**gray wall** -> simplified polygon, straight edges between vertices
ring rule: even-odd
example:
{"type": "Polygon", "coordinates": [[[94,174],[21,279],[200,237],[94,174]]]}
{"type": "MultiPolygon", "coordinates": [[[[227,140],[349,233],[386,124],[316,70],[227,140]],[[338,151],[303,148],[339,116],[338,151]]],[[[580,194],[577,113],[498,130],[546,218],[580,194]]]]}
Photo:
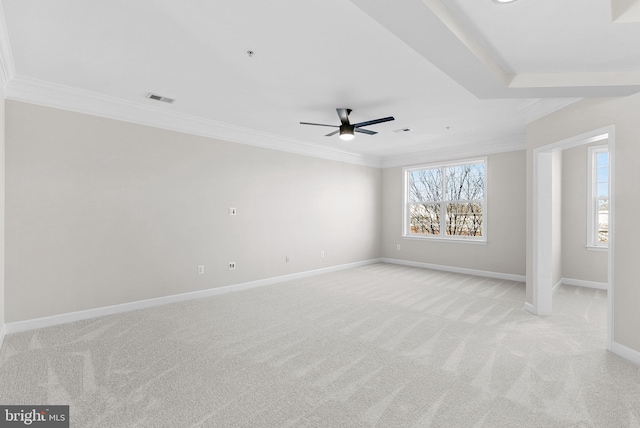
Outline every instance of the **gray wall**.
{"type": "MultiPolygon", "coordinates": [[[[564,278],[605,283],[608,281],[608,256],[607,251],[587,249],[587,211],[588,167],[589,163],[588,154],[588,144],[562,151],[563,158],[562,199],[562,270],[564,278]]],[[[591,145],[602,145],[602,141],[591,145]]]]}
{"type": "Polygon", "coordinates": [[[0,335],[5,327],[5,238],[5,100],[1,93],[0,96],[0,335]]]}
{"type": "Polygon", "coordinates": [[[637,214],[640,210],[640,195],[637,190],[637,185],[640,181],[640,146],[638,142],[640,134],[640,122],[637,115],[640,110],[640,93],[626,98],[607,98],[585,99],[531,123],[527,127],[527,301],[532,304],[533,288],[532,268],[533,264],[533,149],[570,138],[611,125],[615,125],[615,165],[613,173],[615,184],[615,211],[613,215],[615,223],[615,243],[608,251],[614,250],[614,265],[612,266],[615,276],[613,305],[614,309],[614,341],[640,353],[640,338],[637,327],[640,323],[640,288],[638,272],[638,260],[640,260],[640,248],[637,244],[636,230],[637,214]]]}
{"type": "Polygon", "coordinates": [[[250,281],[370,259],[379,257],[381,217],[381,170],[220,141],[8,100],[6,104],[6,279],[7,323],[250,281]],[[197,264],[206,266],[206,275],[197,275],[197,264]],[[228,261],[236,261],[238,270],[228,271],[228,261]],[[228,207],[237,207],[237,216],[228,216],[228,207]]]}
{"type": "Polygon", "coordinates": [[[489,155],[487,159],[487,208],[488,212],[487,243],[465,243],[401,238],[402,228],[403,180],[401,167],[383,169],[382,175],[383,189],[382,230],[382,257],[417,262],[508,274],[525,275],[525,167],[526,163],[525,150],[489,155]],[[397,244],[401,244],[401,251],[396,251],[397,244]]]}

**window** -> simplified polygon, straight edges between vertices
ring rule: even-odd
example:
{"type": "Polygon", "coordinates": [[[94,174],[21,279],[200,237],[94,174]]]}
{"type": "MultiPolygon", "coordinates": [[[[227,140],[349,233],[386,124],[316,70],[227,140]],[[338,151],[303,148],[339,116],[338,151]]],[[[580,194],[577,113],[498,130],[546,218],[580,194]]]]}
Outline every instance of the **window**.
{"type": "Polygon", "coordinates": [[[591,146],[588,151],[589,155],[589,180],[588,203],[588,229],[587,238],[588,246],[593,247],[608,248],[609,216],[609,155],[607,146],[591,146]]]}
{"type": "Polygon", "coordinates": [[[440,165],[431,165],[405,169],[405,198],[404,237],[459,239],[486,241],[486,202],[485,159],[440,165]]]}

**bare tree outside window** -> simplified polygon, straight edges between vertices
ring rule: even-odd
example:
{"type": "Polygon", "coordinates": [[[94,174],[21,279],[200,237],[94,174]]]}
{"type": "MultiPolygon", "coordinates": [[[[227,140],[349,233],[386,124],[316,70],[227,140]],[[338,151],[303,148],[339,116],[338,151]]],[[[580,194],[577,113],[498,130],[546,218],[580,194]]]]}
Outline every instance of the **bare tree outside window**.
{"type": "Polygon", "coordinates": [[[440,169],[428,169],[426,170],[412,171],[410,174],[410,194],[411,202],[410,207],[411,213],[410,215],[411,233],[438,235],[440,234],[440,225],[441,205],[439,201],[442,199],[442,175],[440,169]]]}
{"type": "Polygon", "coordinates": [[[408,215],[409,219],[408,234],[415,235],[446,237],[462,237],[483,238],[483,209],[485,194],[485,165],[483,161],[470,163],[430,168],[409,170],[407,175],[408,193],[408,215]]]}

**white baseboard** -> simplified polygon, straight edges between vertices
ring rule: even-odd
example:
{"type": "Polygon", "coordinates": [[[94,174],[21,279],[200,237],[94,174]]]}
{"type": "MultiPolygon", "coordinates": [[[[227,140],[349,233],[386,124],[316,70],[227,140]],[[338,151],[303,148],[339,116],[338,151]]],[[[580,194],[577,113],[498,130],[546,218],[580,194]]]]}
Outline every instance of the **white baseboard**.
{"type": "Polygon", "coordinates": [[[534,307],[531,303],[527,302],[525,302],[524,305],[524,310],[532,314],[536,315],[534,308],[534,307]]]}
{"type": "Polygon", "coordinates": [[[0,327],[0,350],[1,352],[3,342],[6,332],[6,325],[3,325],[1,329],[0,327]]]}
{"type": "Polygon", "coordinates": [[[640,352],[637,351],[620,344],[614,341],[612,343],[610,351],[625,359],[626,359],[636,364],[640,365],[640,352]]]}
{"type": "Polygon", "coordinates": [[[10,334],[47,327],[114,314],[190,300],[202,298],[260,287],[337,271],[378,263],[380,259],[367,260],[297,273],[209,289],[154,298],[97,308],[22,321],[6,323],[6,333],[10,334]]]}
{"type": "Polygon", "coordinates": [[[564,278],[562,278],[553,286],[552,290],[552,294],[554,294],[555,295],[558,290],[559,290],[560,286],[564,284],[564,278]]]}
{"type": "Polygon", "coordinates": [[[385,263],[389,263],[409,266],[425,268],[444,271],[465,274],[500,279],[521,282],[525,282],[527,278],[523,275],[508,274],[488,271],[486,271],[450,266],[433,264],[427,263],[410,261],[388,258],[382,258],[381,261],[385,263]]]}
{"type": "Polygon", "coordinates": [[[608,283],[604,282],[589,281],[585,280],[581,280],[569,278],[562,278],[562,284],[567,285],[605,290],[609,290],[608,283]]]}

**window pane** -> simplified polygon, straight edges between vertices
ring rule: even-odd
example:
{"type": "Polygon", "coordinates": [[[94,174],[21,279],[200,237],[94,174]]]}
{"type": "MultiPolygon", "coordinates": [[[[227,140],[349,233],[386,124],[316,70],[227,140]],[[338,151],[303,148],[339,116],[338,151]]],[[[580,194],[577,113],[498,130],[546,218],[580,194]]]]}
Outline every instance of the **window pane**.
{"type": "Polygon", "coordinates": [[[482,205],[479,203],[471,203],[457,204],[453,203],[446,206],[446,234],[453,236],[470,236],[481,237],[483,233],[482,226],[483,215],[482,214],[482,205]]]}
{"type": "Polygon", "coordinates": [[[597,167],[597,178],[598,182],[608,182],[608,179],[609,169],[607,165],[603,166],[601,166],[597,167]]]}
{"type": "Polygon", "coordinates": [[[608,242],[608,234],[609,212],[609,203],[608,199],[599,199],[597,209],[598,209],[597,216],[597,237],[598,243],[604,243],[608,242]]]}
{"type": "Polygon", "coordinates": [[[486,170],[484,161],[475,160],[465,164],[456,164],[424,167],[406,170],[406,180],[407,190],[405,196],[405,205],[408,212],[404,225],[406,235],[445,238],[454,236],[484,239],[483,220],[483,207],[485,196],[485,176],[486,170]]]}
{"type": "Polygon", "coordinates": [[[608,161],[609,155],[607,150],[603,152],[596,152],[596,170],[597,196],[601,196],[608,197],[609,166],[608,161]]]}
{"type": "Polygon", "coordinates": [[[597,185],[597,197],[608,197],[608,183],[605,182],[605,183],[598,182],[597,185]]]}
{"type": "Polygon", "coordinates": [[[595,245],[606,246],[608,239],[609,207],[609,156],[608,149],[604,146],[597,146],[589,149],[592,172],[591,185],[589,189],[589,197],[592,202],[591,213],[589,216],[589,222],[588,245],[595,245]]]}
{"type": "Polygon", "coordinates": [[[608,213],[609,203],[608,199],[598,199],[598,211],[600,212],[604,212],[608,213]]]}
{"type": "Polygon", "coordinates": [[[608,151],[605,151],[601,152],[597,152],[596,155],[596,164],[597,168],[608,168],[609,160],[608,161],[609,157],[608,151]]]}
{"type": "Polygon", "coordinates": [[[446,168],[446,196],[447,200],[476,200],[484,198],[484,163],[455,166],[446,168]]]}
{"type": "Polygon", "coordinates": [[[598,213],[598,243],[608,243],[608,213],[598,213]]]}
{"type": "Polygon", "coordinates": [[[410,233],[415,234],[436,235],[440,235],[440,204],[410,204],[410,233]]]}
{"type": "Polygon", "coordinates": [[[410,200],[411,202],[434,201],[441,201],[442,177],[441,169],[437,168],[438,169],[429,169],[410,172],[409,184],[410,200]]]}

